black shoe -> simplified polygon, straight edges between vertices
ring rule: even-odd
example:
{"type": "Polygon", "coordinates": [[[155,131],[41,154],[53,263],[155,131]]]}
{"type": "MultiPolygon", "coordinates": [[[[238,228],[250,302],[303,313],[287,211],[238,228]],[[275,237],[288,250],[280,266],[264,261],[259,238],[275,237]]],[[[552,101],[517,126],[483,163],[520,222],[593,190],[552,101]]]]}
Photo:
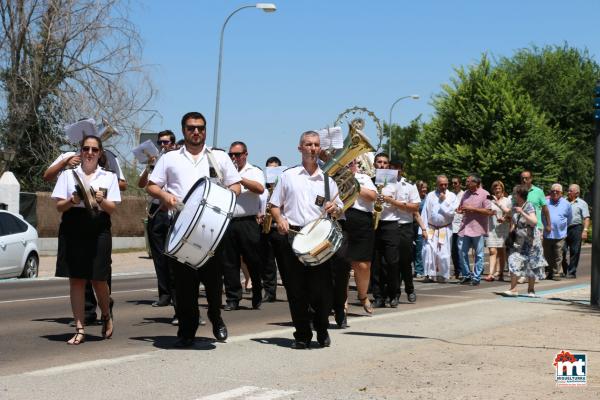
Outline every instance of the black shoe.
{"type": "Polygon", "coordinates": [[[263,303],[271,303],[276,301],[276,297],[272,295],[266,293],[262,300],[263,303]]]}
{"type": "Polygon", "coordinates": [[[152,303],[152,307],[163,307],[171,305],[171,300],[170,296],[168,296],[162,295],[164,296],[160,296],[159,300],[152,303]]]}
{"type": "Polygon", "coordinates": [[[320,346],[323,347],[329,347],[331,344],[331,340],[329,335],[328,334],[326,332],[324,336],[317,335],[317,340],[320,346]]]}
{"type": "Polygon", "coordinates": [[[383,308],[385,307],[385,303],[383,299],[381,298],[375,298],[372,303],[372,307],[375,308],[383,308]]]}
{"type": "Polygon", "coordinates": [[[475,286],[480,285],[480,281],[478,281],[472,280],[470,283],[471,286],[475,286]]]}
{"type": "Polygon", "coordinates": [[[406,296],[408,297],[408,301],[411,303],[415,303],[416,301],[416,294],[413,292],[414,293],[410,293],[406,296]]]}
{"type": "Polygon", "coordinates": [[[173,326],[177,326],[179,325],[179,321],[177,316],[174,316],[172,320],[171,319],[171,323],[173,326]]]}
{"type": "Polygon", "coordinates": [[[96,313],[92,315],[89,315],[85,316],[84,321],[85,325],[94,325],[98,322],[96,313]]]}
{"type": "Polygon", "coordinates": [[[253,296],[252,301],[252,308],[256,310],[260,309],[260,308],[262,304],[262,299],[259,294],[258,296],[253,296]]]}
{"type": "Polygon", "coordinates": [[[194,338],[180,338],[175,342],[174,347],[177,348],[188,348],[194,345],[194,338]]]}
{"type": "Polygon", "coordinates": [[[574,274],[568,274],[564,277],[567,279],[576,279],[576,275],[574,274]]]}
{"type": "Polygon", "coordinates": [[[291,348],[293,349],[300,350],[309,349],[310,347],[310,342],[307,342],[295,340],[292,344],[291,348]]]}
{"type": "Polygon", "coordinates": [[[472,279],[469,277],[464,277],[460,280],[460,284],[466,284],[470,283],[472,279]]]}
{"type": "Polygon", "coordinates": [[[346,313],[344,309],[339,309],[334,312],[334,315],[335,321],[339,329],[343,329],[347,328],[347,320],[346,313]]]}
{"type": "Polygon", "coordinates": [[[239,308],[239,303],[236,301],[227,301],[225,307],[224,305],[224,310],[227,311],[238,310],[239,308]]]}
{"type": "Polygon", "coordinates": [[[399,303],[399,296],[397,296],[390,300],[389,304],[391,308],[397,308],[397,307],[399,303]]]}
{"type": "Polygon", "coordinates": [[[214,323],[213,324],[213,334],[215,338],[219,341],[223,342],[224,341],[228,338],[228,332],[223,320],[220,320],[214,323]]]}

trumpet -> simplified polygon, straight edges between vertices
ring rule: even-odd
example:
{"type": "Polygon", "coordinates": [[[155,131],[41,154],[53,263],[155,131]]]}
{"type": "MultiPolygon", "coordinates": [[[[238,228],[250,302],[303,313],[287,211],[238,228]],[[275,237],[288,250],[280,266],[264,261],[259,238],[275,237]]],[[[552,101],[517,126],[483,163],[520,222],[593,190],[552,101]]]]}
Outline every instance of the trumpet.
{"type": "Polygon", "coordinates": [[[381,200],[382,196],[382,190],[384,186],[385,185],[379,184],[376,186],[377,190],[377,195],[378,193],[376,200],[374,204],[373,219],[373,228],[375,231],[378,227],[379,221],[380,221],[381,213],[383,210],[383,201],[381,200]]]}
{"type": "Polygon", "coordinates": [[[106,142],[109,138],[115,135],[119,135],[119,131],[117,129],[113,128],[110,124],[107,119],[103,118],[102,119],[102,126],[103,126],[100,132],[99,131],[99,136],[102,142],[106,142]]]}

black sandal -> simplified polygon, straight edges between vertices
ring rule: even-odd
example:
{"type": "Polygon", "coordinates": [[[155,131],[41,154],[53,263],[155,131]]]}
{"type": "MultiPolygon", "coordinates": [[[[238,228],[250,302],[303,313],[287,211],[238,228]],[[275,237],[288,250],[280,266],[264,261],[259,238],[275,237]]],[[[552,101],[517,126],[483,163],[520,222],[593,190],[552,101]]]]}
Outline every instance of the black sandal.
{"type": "Polygon", "coordinates": [[[114,331],[114,326],[112,323],[112,318],[109,313],[109,315],[103,315],[101,316],[102,326],[102,335],[104,339],[109,339],[111,338],[114,331]],[[108,323],[111,322],[112,328],[111,326],[111,331],[108,335],[107,333],[108,327],[108,323]]]}
{"type": "Polygon", "coordinates": [[[67,344],[72,345],[78,345],[84,342],[85,340],[85,332],[83,327],[75,329],[76,333],[72,338],[67,341],[67,344]]]}

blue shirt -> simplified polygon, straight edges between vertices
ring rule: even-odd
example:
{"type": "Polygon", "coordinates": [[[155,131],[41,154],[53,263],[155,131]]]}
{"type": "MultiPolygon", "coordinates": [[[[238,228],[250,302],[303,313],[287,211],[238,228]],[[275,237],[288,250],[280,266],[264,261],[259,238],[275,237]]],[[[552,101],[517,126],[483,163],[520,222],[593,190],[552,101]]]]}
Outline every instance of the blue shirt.
{"type": "Polygon", "coordinates": [[[560,198],[558,202],[555,202],[549,198],[547,201],[547,206],[549,211],[552,231],[548,234],[544,229],[544,238],[553,239],[564,239],[567,235],[567,228],[571,221],[572,217],[572,213],[571,204],[565,198],[560,198]]]}

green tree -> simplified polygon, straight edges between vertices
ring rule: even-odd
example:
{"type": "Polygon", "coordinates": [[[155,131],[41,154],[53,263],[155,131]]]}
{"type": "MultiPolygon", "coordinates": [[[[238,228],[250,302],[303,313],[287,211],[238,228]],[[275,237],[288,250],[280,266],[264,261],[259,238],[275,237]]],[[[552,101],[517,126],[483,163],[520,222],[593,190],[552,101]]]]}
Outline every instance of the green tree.
{"type": "Polygon", "coordinates": [[[432,101],[436,112],[430,123],[425,124],[417,145],[413,145],[413,159],[421,174],[420,178],[431,181],[436,174],[441,174],[465,176],[472,171],[482,175],[484,187],[489,187],[493,180],[501,179],[509,187],[517,182],[519,171],[529,168],[535,174],[537,185],[545,186],[556,181],[561,170],[567,148],[560,135],[549,126],[543,113],[535,106],[530,97],[504,70],[493,68],[487,56],[483,55],[479,64],[466,68],[456,69],[456,75],[432,101]]]}
{"type": "MultiPolygon", "coordinates": [[[[402,127],[398,125],[392,124],[391,128],[392,138],[392,150],[390,156],[393,161],[401,160],[404,164],[404,171],[407,178],[413,181],[420,178],[419,168],[415,164],[413,158],[413,149],[418,143],[422,128],[421,115],[419,115],[406,126],[402,127]]],[[[384,122],[384,134],[388,141],[382,147],[385,152],[389,151],[389,142],[390,126],[384,122]]]]}

